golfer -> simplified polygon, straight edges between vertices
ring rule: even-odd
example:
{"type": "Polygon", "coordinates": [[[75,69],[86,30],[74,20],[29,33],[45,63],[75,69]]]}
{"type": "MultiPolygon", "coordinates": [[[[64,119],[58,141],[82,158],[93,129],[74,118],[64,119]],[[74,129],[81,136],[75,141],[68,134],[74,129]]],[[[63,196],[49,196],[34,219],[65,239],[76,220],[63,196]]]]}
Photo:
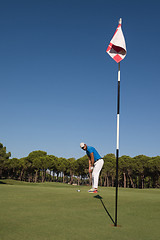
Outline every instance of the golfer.
{"type": "Polygon", "coordinates": [[[99,154],[94,147],[88,146],[84,143],[80,143],[80,147],[85,151],[86,151],[86,153],[89,159],[89,173],[92,173],[92,188],[87,192],[92,193],[97,193],[98,185],[99,175],[104,163],[104,161],[103,159],[99,154]]]}

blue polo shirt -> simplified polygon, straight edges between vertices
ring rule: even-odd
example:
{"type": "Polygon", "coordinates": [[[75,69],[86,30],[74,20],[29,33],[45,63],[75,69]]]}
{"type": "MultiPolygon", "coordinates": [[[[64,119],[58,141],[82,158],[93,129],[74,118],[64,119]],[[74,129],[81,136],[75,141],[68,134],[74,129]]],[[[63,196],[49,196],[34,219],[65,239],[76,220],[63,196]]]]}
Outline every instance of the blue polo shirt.
{"type": "Polygon", "coordinates": [[[89,157],[90,157],[90,153],[93,153],[94,157],[94,162],[98,161],[97,160],[102,158],[99,154],[94,147],[90,146],[87,145],[87,149],[86,152],[88,156],[89,157]]]}

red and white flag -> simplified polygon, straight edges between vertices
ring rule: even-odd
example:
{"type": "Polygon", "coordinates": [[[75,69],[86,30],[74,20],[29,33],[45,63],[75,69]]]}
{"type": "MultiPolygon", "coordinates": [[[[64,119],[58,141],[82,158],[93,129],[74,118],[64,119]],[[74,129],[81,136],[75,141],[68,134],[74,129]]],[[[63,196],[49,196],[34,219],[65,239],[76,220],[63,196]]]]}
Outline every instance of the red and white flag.
{"type": "Polygon", "coordinates": [[[119,24],[113,37],[106,51],[118,64],[121,60],[123,60],[126,55],[126,45],[123,33],[121,28],[121,24],[122,20],[120,18],[119,23],[119,24]]]}

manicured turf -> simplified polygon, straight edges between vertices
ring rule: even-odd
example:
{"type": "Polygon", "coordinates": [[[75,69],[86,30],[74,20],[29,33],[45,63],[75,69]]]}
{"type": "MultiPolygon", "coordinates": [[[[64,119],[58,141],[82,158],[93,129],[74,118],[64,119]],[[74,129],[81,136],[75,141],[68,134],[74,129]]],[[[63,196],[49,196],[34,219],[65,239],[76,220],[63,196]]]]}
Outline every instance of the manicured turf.
{"type": "Polygon", "coordinates": [[[114,220],[115,188],[100,188],[99,195],[95,194],[91,194],[87,193],[88,187],[84,186],[77,187],[59,183],[46,183],[42,184],[24,183],[8,180],[0,180],[0,239],[3,240],[91,240],[117,240],[158,240],[160,235],[160,189],[147,189],[143,190],[133,189],[119,189],[118,214],[118,223],[121,227],[114,227],[111,219],[108,214],[109,213],[114,220]],[[77,188],[82,191],[77,192],[77,188]]]}

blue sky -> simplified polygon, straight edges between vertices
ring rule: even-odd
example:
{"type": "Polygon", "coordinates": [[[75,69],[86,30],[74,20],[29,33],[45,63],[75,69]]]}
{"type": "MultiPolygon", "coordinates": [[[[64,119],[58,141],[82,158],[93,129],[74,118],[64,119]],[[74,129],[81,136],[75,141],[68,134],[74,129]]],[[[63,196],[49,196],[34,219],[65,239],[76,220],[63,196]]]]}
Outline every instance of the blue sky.
{"type": "Polygon", "coordinates": [[[12,153],[12,157],[22,158],[35,150],[42,150],[59,157],[82,157],[85,153],[79,148],[79,143],[83,141],[90,145],[95,146],[102,156],[108,153],[116,153],[116,122],[117,100],[117,64],[106,52],[107,47],[118,25],[118,19],[122,17],[122,27],[127,47],[127,56],[121,63],[121,92],[120,115],[120,155],[128,155],[132,157],[141,154],[152,156],[159,155],[159,138],[160,132],[159,121],[160,117],[159,104],[159,91],[160,87],[159,70],[160,64],[159,60],[160,52],[158,45],[160,41],[159,16],[160,2],[156,0],[149,1],[137,0],[133,1],[81,0],[5,0],[0,3],[0,80],[1,91],[0,98],[1,105],[0,128],[0,142],[12,153]]]}

